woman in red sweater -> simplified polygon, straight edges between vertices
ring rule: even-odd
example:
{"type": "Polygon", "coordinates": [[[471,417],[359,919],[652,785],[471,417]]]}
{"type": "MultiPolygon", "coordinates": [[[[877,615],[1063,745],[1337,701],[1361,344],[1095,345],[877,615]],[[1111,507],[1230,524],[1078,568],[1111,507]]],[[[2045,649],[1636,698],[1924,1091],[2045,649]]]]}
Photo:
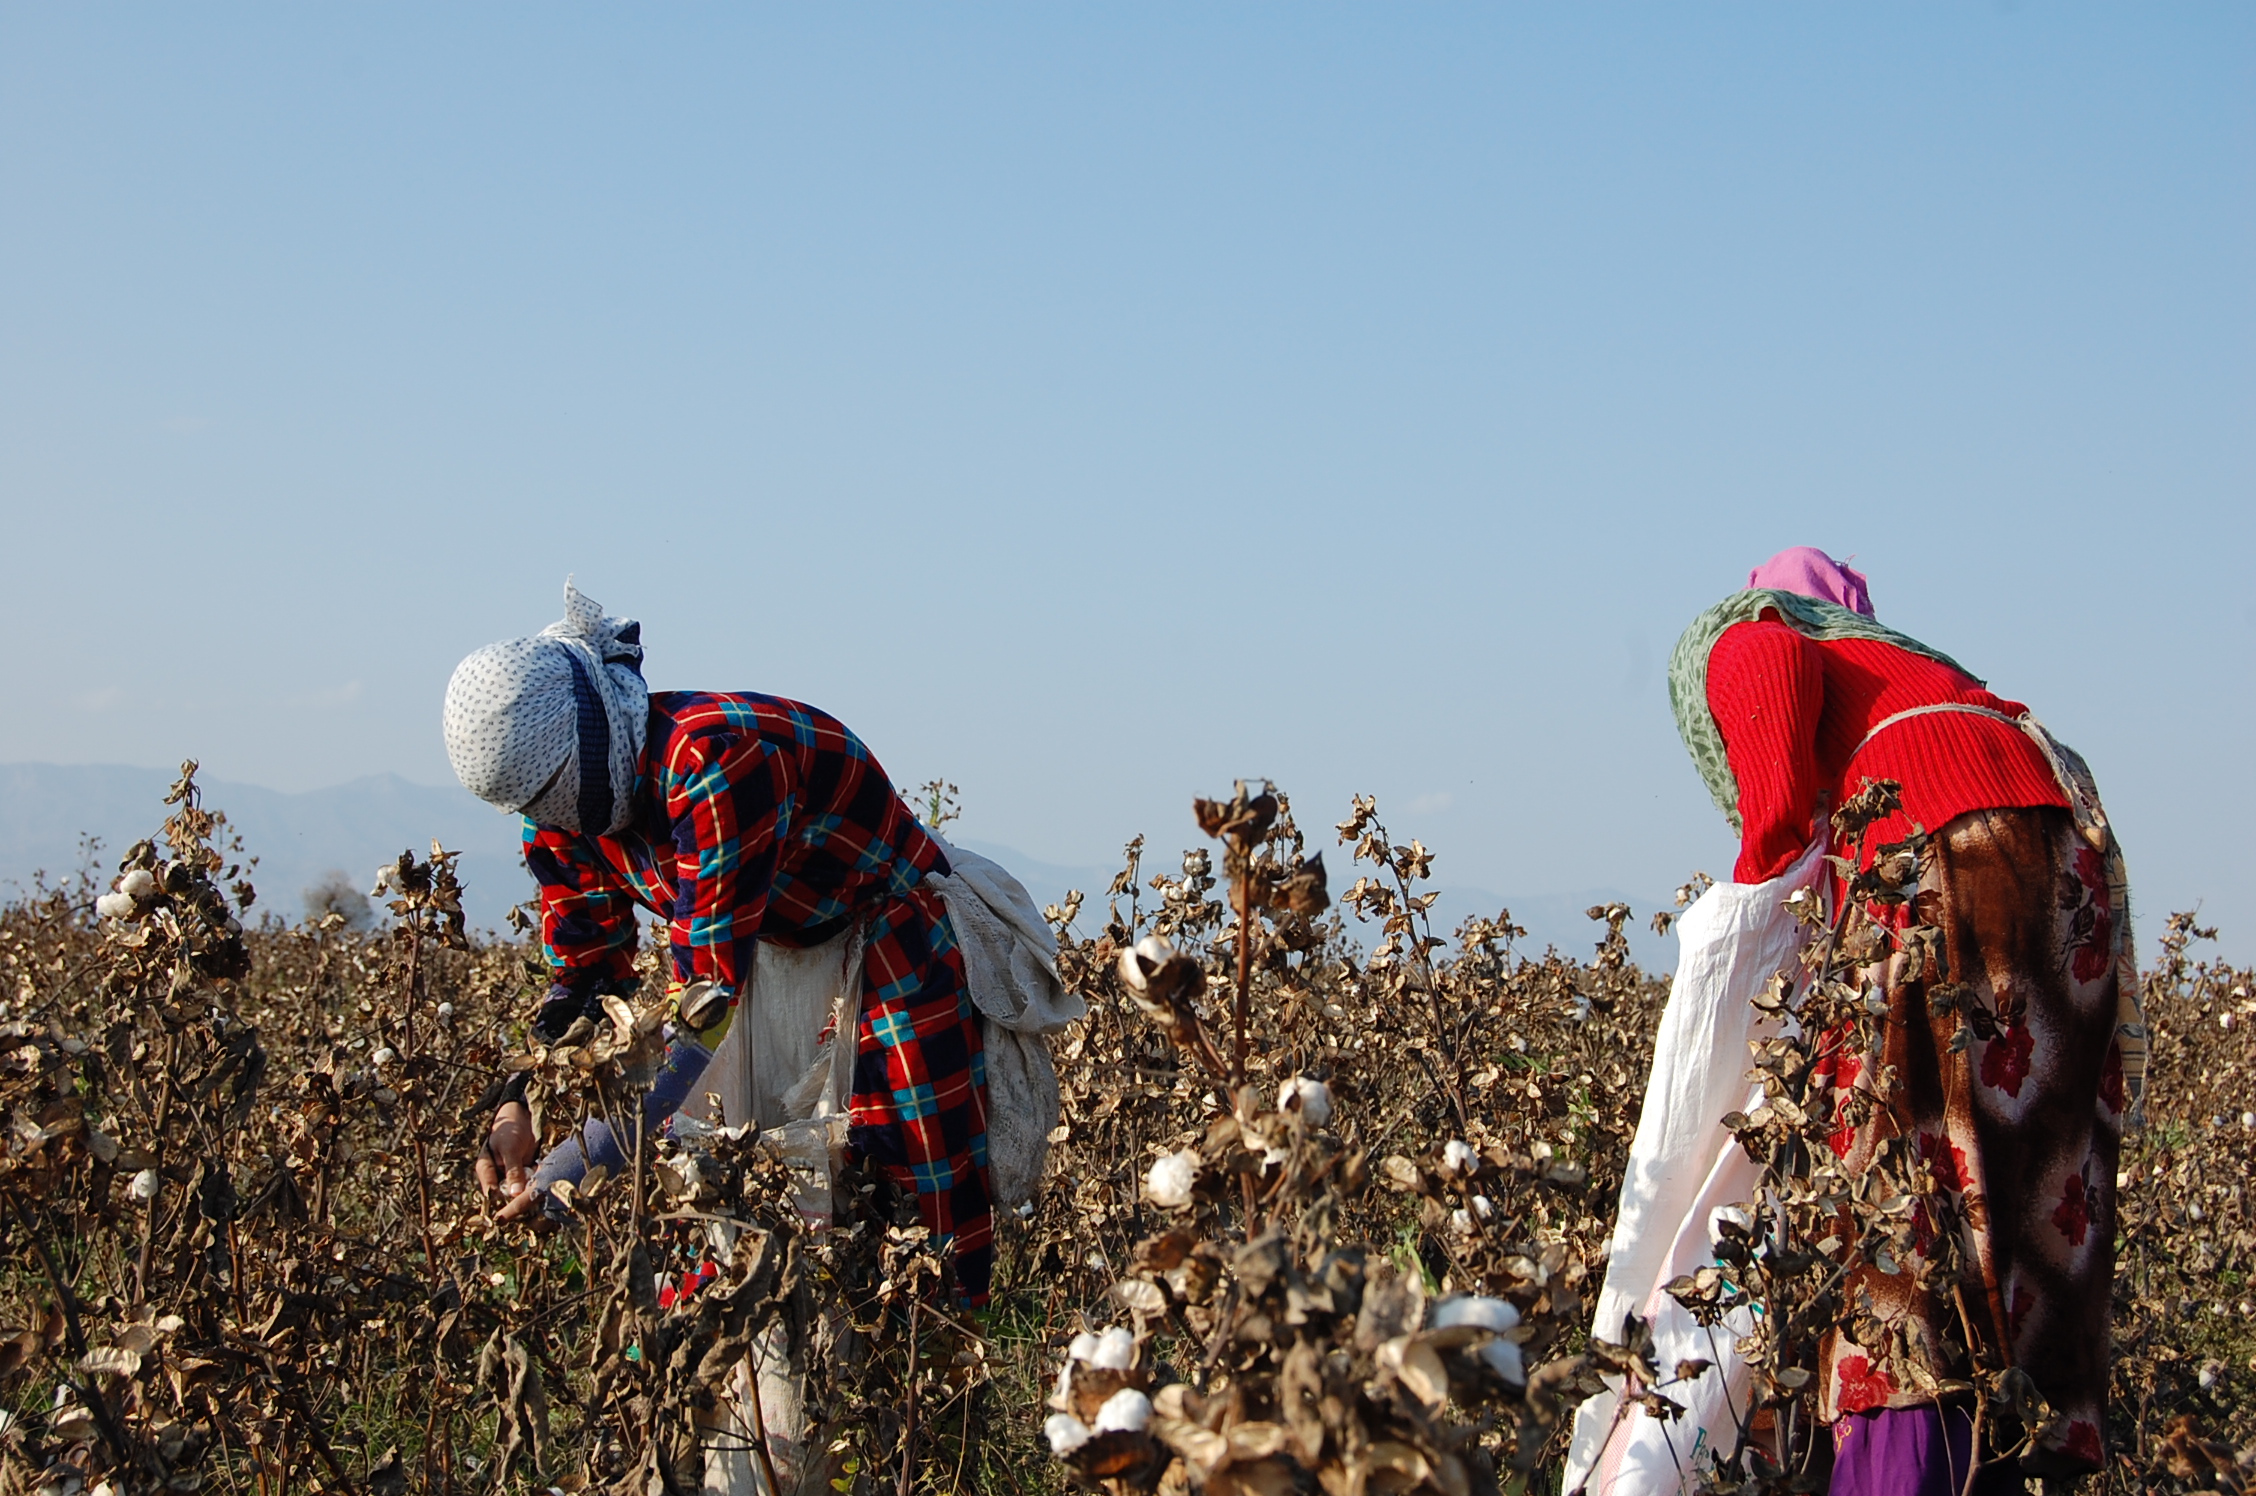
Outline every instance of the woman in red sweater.
{"type": "MultiPolygon", "coordinates": [[[[1971,1407],[1941,1408],[1935,1387],[2013,1365],[2027,1371],[2055,1413],[2021,1454],[2022,1473],[2064,1476],[2100,1467],[2113,1259],[2116,1159],[2125,1114],[2135,1111],[2143,1058],[2121,862],[2081,763],[1950,659],[1875,622],[1863,577],[1816,550],[1796,547],[1755,570],[1745,590],[1701,615],[1678,646],[1670,677],[1681,731],[1715,798],[1742,833],[1736,880],[1760,883],[1784,872],[1825,829],[1828,812],[1871,780],[1897,780],[1903,808],[1866,835],[1864,856],[1921,828],[1934,835],[1919,914],[1942,930],[1946,971],[1992,1013],[1991,1037],[1954,1047],[1959,1012],[1932,1012],[1927,991],[1942,975],[1890,954],[1868,972],[1890,1004],[1876,1052],[1821,1058],[1810,1108],[1857,1088],[1873,1098],[1860,1123],[1845,1122],[1830,1141],[1852,1178],[1872,1167],[1883,1151],[1914,1149],[1965,1227],[1963,1278],[1952,1292],[1921,1290],[1912,1273],[1854,1261],[1820,1359],[1820,1414],[1834,1425],[1836,1494],[1964,1489],[1971,1441],[1971,1407]],[[1848,1323],[1861,1304],[1890,1332],[1858,1345],[1848,1323]]],[[[1900,926],[1902,917],[1875,907],[1876,920],[1900,926]]]]}

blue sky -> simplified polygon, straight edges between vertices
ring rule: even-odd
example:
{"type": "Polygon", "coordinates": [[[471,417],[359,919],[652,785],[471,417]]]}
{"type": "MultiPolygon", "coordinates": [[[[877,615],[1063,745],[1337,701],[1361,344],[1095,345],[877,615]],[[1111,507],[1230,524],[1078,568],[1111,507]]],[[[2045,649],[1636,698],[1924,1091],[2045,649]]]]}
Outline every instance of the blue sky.
{"type": "Polygon", "coordinates": [[[1325,823],[1359,790],[1438,851],[1443,880],[1528,893],[1605,884],[1644,894],[1729,863],[1732,843],[1673,738],[1660,668],[1682,624],[1788,543],[1857,554],[1884,619],[1961,658],[2087,753],[2110,799],[2149,918],[2202,899],[2237,955],[2256,956],[2250,761],[2256,598],[2248,586],[2256,453],[2256,11],[2230,6],[1643,7],[0,7],[0,566],[19,637],[0,657],[0,759],[164,763],[195,752],[220,776],[300,790],[381,771],[445,781],[437,701],[463,652],[554,619],[563,575],[647,625],[653,683],[776,690],[844,715],[904,783],[942,775],[964,786],[969,834],[1063,864],[1100,863],[1133,832],[1187,842],[1189,796],[1267,774],[1325,823]]]}

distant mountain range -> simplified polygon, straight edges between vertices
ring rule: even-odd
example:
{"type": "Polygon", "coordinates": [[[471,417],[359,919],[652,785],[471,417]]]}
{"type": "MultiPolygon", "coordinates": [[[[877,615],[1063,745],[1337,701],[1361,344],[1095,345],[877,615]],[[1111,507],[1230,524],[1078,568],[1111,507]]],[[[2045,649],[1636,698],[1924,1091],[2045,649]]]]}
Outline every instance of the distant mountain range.
{"type": "MultiPolygon", "coordinates": [[[[424,856],[433,838],[460,853],[466,908],[474,928],[503,929],[509,907],[534,893],[518,856],[517,823],[455,786],[433,787],[383,774],[297,795],[221,780],[200,780],[206,806],[222,811],[258,863],[251,876],[260,894],[252,916],[264,911],[290,921],[305,913],[304,893],[333,872],[343,872],[359,890],[371,887],[376,868],[409,848],[424,856]]],[[[0,898],[30,887],[37,875],[60,881],[80,868],[86,837],[100,838],[93,869],[106,880],[127,845],[157,832],[168,811],[162,800],[175,775],[165,770],[106,765],[0,764],[0,898]]],[[[1434,928],[1445,937],[1472,914],[1493,917],[1504,908],[1530,933],[1519,949],[1537,955],[1549,944],[1574,957],[1589,956],[1600,929],[1584,916],[1588,906],[1622,900],[1636,908],[1632,950],[1648,971],[1674,967],[1675,941],[1654,936],[1645,923],[1658,903],[1603,889],[1505,898],[1478,888],[1444,887],[1432,911],[1434,928]]],[[[1094,934],[1114,869],[1046,863],[981,839],[951,838],[1013,870],[1040,905],[1062,901],[1070,888],[1086,895],[1078,930],[1094,934]]],[[[1350,880],[1334,867],[1335,892],[1350,880]]]]}
{"type": "MultiPolygon", "coordinates": [[[[465,908],[474,927],[502,928],[511,904],[531,896],[532,885],[517,856],[518,824],[457,787],[430,787],[384,774],[298,795],[222,780],[199,779],[206,808],[223,811],[257,864],[250,876],[260,895],[251,916],[264,911],[290,921],[304,913],[303,893],[329,873],[340,870],[363,892],[372,886],[376,868],[408,849],[427,856],[432,839],[463,854],[457,870],[465,883],[465,908]]],[[[78,870],[85,836],[101,839],[96,871],[107,876],[131,842],[156,835],[168,812],[163,799],[176,775],[171,771],[111,765],[0,764],[0,884],[26,888],[39,872],[56,881],[78,870]]]]}

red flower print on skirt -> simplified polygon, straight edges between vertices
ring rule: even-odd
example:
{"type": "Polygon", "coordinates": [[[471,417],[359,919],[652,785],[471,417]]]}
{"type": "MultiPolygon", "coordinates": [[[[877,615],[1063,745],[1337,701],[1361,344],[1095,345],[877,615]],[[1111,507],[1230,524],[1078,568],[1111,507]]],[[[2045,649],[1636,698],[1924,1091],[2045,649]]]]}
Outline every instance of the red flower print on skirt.
{"type": "Polygon", "coordinates": [[[2103,978],[2113,963],[2113,929],[2111,903],[2104,858],[2089,846],[2079,846],[2073,861],[2074,874],[2085,895],[2071,918],[2069,934],[2073,977],[2082,984],[2103,978]]]}
{"type": "Polygon", "coordinates": [[[1835,1367],[1839,1388],[1837,1404],[1840,1413],[1851,1413],[1885,1405],[1897,1390],[1893,1380],[1884,1372],[1873,1369],[1867,1357],[1860,1355],[1842,1357],[1835,1367]]]}
{"type": "Polygon", "coordinates": [[[2017,1284],[2014,1288],[2010,1305],[2007,1311],[2007,1329],[2009,1337],[2017,1341],[2023,1325],[2031,1311],[2035,1308],[2037,1299],[2025,1285],[2017,1284]]]}
{"type": "Polygon", "coordinates": [[[2051,1215],[2052,1222],[2075,1247],[2083,1244],[2090,1224],[2092,1199],[2080,1172],[2067,1177],[2061,1202],[2051,1215]]]}
{"type": "Polygon", "coordinates": [[[2127,1098],[2126,1081],[2120,1044],[2110,1044],[2101,1080],[2100,1095],[2110,1113],[2119,1115],[2124,1111],[2127,1098]]]}
{"type": "Polygon", "coordinates": [[[1846,1159],[1854,1144],[1856,1127],[1843,1118],[1842,1097],[1853,1089],[1862,1072],[1863,1063],[1860,1057],[1845,1050],[1853,1031],[1850,1025],[1844,1023],[1832,1030],[1821,1045],[1820,1056],[1812,1072],[1813,1084],[1831,1084],[1836,1125],[1828,1137],[1828,1144],[1838,1157],[1846,1159]]]}
{"type": "Polygon", "coordinates": [[[1927,1164],[1938,1186],[1947,1190],[1961,1191],[1965,1189],[1966,1161],[1964,1151],[1956,1144],[1937,1134],[1922,1130],[1917,1137],[1921,1160],[1927,1164]]]}
{"type": "Polygon", "coordinates": [[[1914,1252],[1922,1258],[1932,1258],[1936,1236],[1933,1222],[1929,1214],[1926,1201],[1923,1199],[1915,1202],[1910,1222],[1913,1235],[1914,1252]]]}
{"type": "Polygon", "coordinates": [[[1981,1078],[1984,1084],[2003,1091],[2009,1096],[2018,1097],[2022,1083],[2030,1073],[2034,1044],[2032,1035],[2023,1024],[2015,1022],[2004,1027],[1997,1036],[1986,1043],[1981,1066],[1981,1078]]]}

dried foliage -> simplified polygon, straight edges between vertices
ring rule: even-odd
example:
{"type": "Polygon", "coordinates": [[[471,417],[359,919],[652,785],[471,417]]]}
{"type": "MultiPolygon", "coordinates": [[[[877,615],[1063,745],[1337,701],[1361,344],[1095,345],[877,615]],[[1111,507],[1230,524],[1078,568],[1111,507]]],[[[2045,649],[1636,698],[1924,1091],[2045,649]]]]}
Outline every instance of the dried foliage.
{"type": "MultiPolygon", "coordinates": [[[[1556,1489],[1566,1416],[1601,1367],[1635,1356],[1584,1336],[1666,987],[1627,960],[1625,906],[1594,908],[1595,956],[1525,953],[1507,913],[1434,934],[1429,854],[1358,800],[1335,836],[1357,876],[1337,897],[1282,794],[1260,786],[1195,806],[1207,843],[1148,878],[1140,839],[1091,918],[1077,895],[1056,910],[1063,971],[1092,1011],[1056,1044],[1064,1106],[1044,1192],[1003,1228],[994,1309],[976,1318],[947,1307],[946,1263],[889,1188],[848,1174],[826,1231],[806,1172],[756,1134],[720,1129],[645,1149],[626,1178],[589,1177],[558,1229],[495,1231],[468,1167],[501,1081],[522,1070],[543,1138],[560,1141],[589,1114],[631,1124],[660,1045],[658,1007],[614,998],[584,1044],[542,1049],[526,1024],[544,980],[524,946],[467,939],[450,854],[404,855],[381,878],[382,927],[355,931],[339,914],[243,929],[255,893],[220,816],[201,807],[188,765],[163,832],[104,872],[0,908],[0,1231],[0,1490],[694,1490],[714,1445],[838,1491],[1126,1489],[1343,1492],[1556,1489]],[[809,1390],[809,1447],[780,1450],[728,1424],[734,1370],[756,1342],[785,1348],[809,1390]]],[[[2256,1146],[2252,979],[2189,954],[2203,932],[2179,917],[2146,984],[2154,1038],[2148,1131],[2125,1142],[2111,1489],[2244,1489],[2256,1440],[2256,1227],[2245,1196],[2256,1146]]],[[[1814,1194],[1740,1277],[1781,1308],[1758,1353],[1785,1411],[1821,1275],[1792,1255],[1816,1222],[1814,1194]]],[[[1875,1244],[1901,1230],[1902,1181],[1846,1185],[1875,1244]]],[[[1842,927],[1783,1001],[1828,1003],[1828,970],[1864,937],[1842,927]]],[[[1782,1158],[1809,1126],[1775,1107],[1747,1131],[1782,1158]]]]}

